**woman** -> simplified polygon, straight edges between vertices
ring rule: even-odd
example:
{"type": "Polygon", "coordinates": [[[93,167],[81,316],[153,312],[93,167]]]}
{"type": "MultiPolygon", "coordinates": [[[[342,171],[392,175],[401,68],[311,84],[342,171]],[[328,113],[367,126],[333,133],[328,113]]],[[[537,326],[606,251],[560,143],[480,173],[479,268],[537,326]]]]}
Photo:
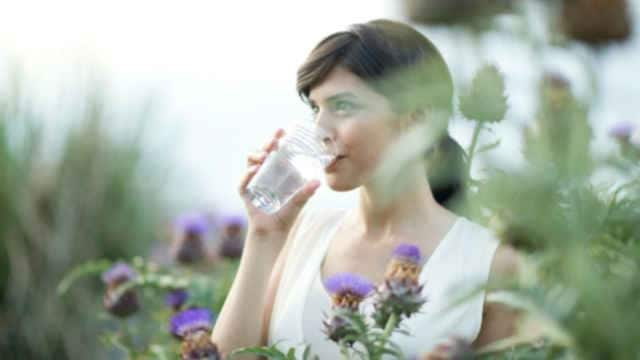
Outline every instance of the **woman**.
{"type": "MultiPolygon", "coordinates": [[[[511,310],[486,302],[484,292],[449,311],[458,284],[481,284],[489,278],[513,273],[517,267],[517,254],[511,249],[499,244],[487,230],[443,207],[460,193],[463,180],[463,150],[446,134],[446,123],[452,110],[453,86],[446,63],[431,42],[409,26],[388,20],[375,20],[331,35],[319,43],[298,71],[297,91],[311,107],[315,122],[330,134],[325,140],[337,157],[325,170],[326,184],[335,191],[360,190],[359,204],[355,209],[301,211],[321,182],[311,180],[290,202],[274,215],[265,214],[245,200],[249,221],[246,245],[235,280],[213,331],[212,340],[227,352],[236,348],[283,341],[283,348],[305,342],[322,359],[338,358],[338,348],[321,333],[322,313],[330,309],[329,299],[322,285],[324,279],[339,272],[354,272],[378,284],[383,281],[385,267],[393,248],[400,243],[412,243],[420,248],[426,259],[421,276],[427,282],[423,292],[429,300],[422,312],[406,321],[413,338],[395,334],[393,339],[409,356],[443,349],[438,344],[453,336],[480,346],[511,334],[515,317],[511,310]],[[426,127],[437,142],[423,151],[424,157],[397,157],[398,144],[411,138],[412,131],[426,127]]],[[[241,195],[269,152],[274,150],[284,132],[280,129],[261,151],[248,157],[249,168],[238,189],[241,195]]]]}

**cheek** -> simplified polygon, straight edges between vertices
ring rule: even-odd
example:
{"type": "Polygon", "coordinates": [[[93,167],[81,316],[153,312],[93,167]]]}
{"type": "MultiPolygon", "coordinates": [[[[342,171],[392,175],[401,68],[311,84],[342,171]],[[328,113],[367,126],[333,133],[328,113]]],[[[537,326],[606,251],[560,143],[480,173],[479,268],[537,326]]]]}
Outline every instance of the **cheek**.
{"type": "Polygon", "coordinates": [[[381,129],[371,126],[365,126],[365,123],[355,123],[345,127],[342,136],[344,145],[354,165],[363,170],[369,170],[375,166],[388,142],[388,135],[384,133],[381,129]]]}

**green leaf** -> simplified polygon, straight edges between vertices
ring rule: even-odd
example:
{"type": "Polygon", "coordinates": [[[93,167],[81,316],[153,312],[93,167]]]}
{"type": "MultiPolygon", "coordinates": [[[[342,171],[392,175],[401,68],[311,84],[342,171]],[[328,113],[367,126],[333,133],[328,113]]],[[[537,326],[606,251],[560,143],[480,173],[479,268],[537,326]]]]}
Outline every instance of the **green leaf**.
{"type": "Polygon", "coordinates": [[[279,350],[275,346],[268,347],[253,347],[241,348],[234,351],[229,355],[229,358],[232,359],[238,355],[252,354],[255,355],[267,357],[269,359],[283,360],[287,360],[287,356],[279,350]]]}
{"type": "Polygon", "coordinates": [[[286,356],[287,360],[296,360],[295,355],[295,348],[290,348],[286,356]]]}
{"type": "Polygon", "coordinates": [[[163,360],[169,360],[169,354],[167,350],[162,346],[157,344],[153,344],[150,346],[150,350],[151,354],[153,354],[156,359],[163,360]]]}
{"type": "Polygon", "coordinates": [[[310,353],[311,348],[310,345],[307,345],[303,353],[303,360],[308,360],[310,356],[311,352],[310,353]]]}

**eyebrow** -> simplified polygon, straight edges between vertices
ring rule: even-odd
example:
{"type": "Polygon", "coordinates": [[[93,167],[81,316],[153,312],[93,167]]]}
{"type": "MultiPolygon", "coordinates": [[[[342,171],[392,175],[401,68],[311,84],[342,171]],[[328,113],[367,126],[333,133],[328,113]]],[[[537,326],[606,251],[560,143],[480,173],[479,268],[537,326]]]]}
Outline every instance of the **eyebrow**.
{"type": "MultiPolygon", "coordinates": [[[[326,99],[327,102],[331,102],[342,99],[347,98],[357,99],[357,97],[354,93],[350,92],[346,91],[348,92],[341,92],[334,95],[326,99]]],[[[309,103],[312,105],[316,105],[316,103],[313,99],[309,98],[309,103]]]]}

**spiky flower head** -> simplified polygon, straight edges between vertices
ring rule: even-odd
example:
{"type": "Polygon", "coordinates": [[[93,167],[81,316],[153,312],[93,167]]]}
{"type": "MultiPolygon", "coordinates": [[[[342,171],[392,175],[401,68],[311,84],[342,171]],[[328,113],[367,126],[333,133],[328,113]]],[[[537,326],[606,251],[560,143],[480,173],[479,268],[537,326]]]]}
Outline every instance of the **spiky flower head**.
{"type": "Polygon", "coordinates": [[[392,314],[396,314],[399,319],[407,318],[419,311],[422,306],[426,301],[422,293],[423,286],[419,284],[419,276],[421,269],[421,263],[422,257],[418,247],[411,244],[401,244],[394,249],[385,277],[385,282],[378,288],[374,297],[374,307],[376,311],[373,316],[375,322],[377,326],[384,328],[392,314]]]}
{"type": "Polygon", "coordinates": [[[132,267],[127,264],[123,262],[118,262],[115,264],[106,271],[102,273],[102,279],[104,283],[111,287],[133,280],[137,275],[136,271],[132,267]]]}
{"type": "Polygon", "coordinates": [[[213,319],[212,313],[208,309],[202,308],[191,308],[177,313],[171,317],[169,329],[171,333],[176,337],[182,339],[189,333],[201,330],[206,331],[210,331],[212,327],[213,319]]]}
{"type": "Polygon", "coordinates": [[[118,291],[115,289],[106,289],[103,299],[103,305],[106,310],[113,315],[122,318],[130,316],[139,310],[140,306],[137,294],[133,288],[122,292],[118,291]]]}
{"type": "Polygon", "coordinates": [[[181,345],[181,360],[217,360],[222,359],[222,357],[218,350],[217,346],[211,341],[209,331],[207,330],[196,330],[186,334],[181,345]]]}
{"type": "Polygon", "coordinates": [[[358,316],[360,315],[349,308],[334,308],[330,317],[323,319],[323,333],[331,340],[337,343],[343,341],[348,346],[352,346],[354,342],[353,338],[358,334],[352,323],[351,317],[358,316]]]}
{"type": "Polygon", "coordinates": [[[552,72],[544,72],[540,86],[540,95],[543,106],[553,111],[564,108],[571,104],[574,99],[573,96],[570,81],[564,76],[558,73],[552,72]]]}
{"type": "Polygon", "coordinates": [[[227,215],[222,218],[221,223],[223,227],[235,227],[242,228],[246,226],[246,220],[244,216],[238,215],[227,215]]]}
{"type": "Polygon", "coordinates": [[[350,273],[339,273],[332,276],[325,281],[325,287],[332,297],[333,305],[340,308],[348,308],[357,311],[360,303],[363,299],[373,291],[374,285],[366,279],[360,276],[350,273]]]}
{"type": "Polygon", "coordinates": [[[211,221],[207,215],[202,213],[195,212],[193,213],[186,213],[181,215],[174,221],[174,225],[176,230],[191,234],[203,235],[204,234],[211,229],[212,225],[211,221]]]}
{"type": "Polygon", "coordinates": [[[636,128],[636,124],[632,122],[618,122],[612,126],[609,130],[608,134],[615,139],[622,142],[627,142],[630,140],[631,136],[636,128]]]}
{"type": "Polygon", "coordinates": [[[422,294],[423,286],[418,284],[410,279],[387,279],[384,284],[378,288],[374,297],[374,310],[373,319],[378,327],[384,328],[392,314],[397,314],[399,319],[408,318],[419,311],[427,299],[422,294]]]}
{"type": "Polygon", "coordinates": [[[129,289],[125,291],[120,291],[119,286],[136,278],[137,274],[133,268],[124,262],[118,262],[102,274],[102,280],[107,286],[103,299],[103,307],[110,313],[118,317],[126,317],[138,311],[140,307],[138,297],[134,289],[129,289]]]}
{"type": "Polygon", "coordinates": [[[388,265],[386,270],[385,279],[389,280],[393,279],[397,280],[400,279],[405,279],[409,281],[418,282],[422,259],[420,250],[417,246],[410,244],[400,244],[393,251],[391,260],[388,265]]]}
{"type": "Polygon", "coordinates": [[[194,213],[190,214],[185,214],[179,217],[175,222],[175,229],[171,247],[171,253],[176,262],[183,264],[193,264],[204,260],[208,257],[205,244],[204,239],[211,227],[211,221],[205,214],[199,213],[194,213]]]}
{"type": "Polygon", "coordinates": [[[236,259],[241,257],[244,246],[244,239],[243,232],[246,226],[246,221],[244,217],[239,215],[228,215],[222,219],[221,245],[219,249],[219,255],[224,258],[236,259]]]}
{"type": "Polygon", "coordinates": [[[165,300],[165,304],[175,310],[178,311],[187,300],[189,296],[188,292],[184,289],[176,289],[171,291],[166,295],[165,300]]]}
{"type": "Polygon", "coordinates": [[[505,95],[505,86],[503,78],[496,66],[492,65],[486,65],[477,72],[473,79],[470,87],[460,98],[460,109],[464,116],[468,118],[487,123],[498,122],[504,118],[507,110],[507,99],[505,95]]]}

